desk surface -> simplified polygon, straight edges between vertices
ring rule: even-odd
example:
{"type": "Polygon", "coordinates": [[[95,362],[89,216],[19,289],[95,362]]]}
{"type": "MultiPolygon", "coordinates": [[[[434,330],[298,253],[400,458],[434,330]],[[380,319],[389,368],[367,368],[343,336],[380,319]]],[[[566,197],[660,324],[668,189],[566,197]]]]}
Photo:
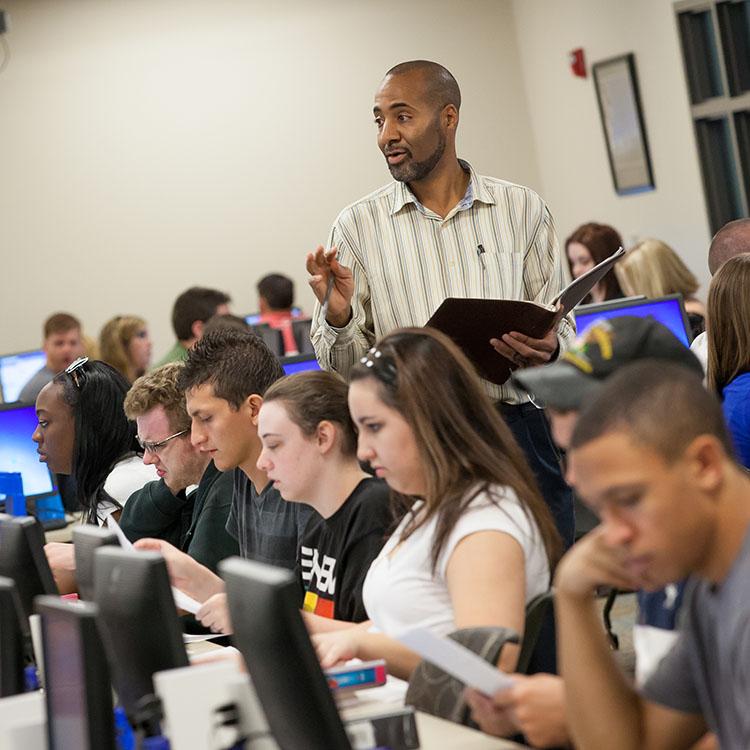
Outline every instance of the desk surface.
{"type": "Polygon", "coordinates": [[[80,514],[76,513],[73,521],[63,528],[45,532],[45,540],[47,543],[52,542],[72,542],[72,532],[75,527],[81,523],[80,514]]]}
{"type": "MultiPolygon", "coordinates": [[[[416,712],[420,741],[420,749],[425,750],[522,750],[524,746],[502,739],[492,737],[482,733],[422,712],[416,712]]],[[[186,647],[191,660],[218,654],[225,650],[210,641],[192,642],[186,647]]],[[[395,708],[393,700],[368,700],[367,704],[371,707],[380,706],[384,709],[395,708]]],[[[232,649],[239,659],[239,654],[232,649]]]]}
{"type": "Polygon", "coordinates": [[[420,747],[424,750],[518,750],[525,747],[509,741],[492,737],[466,727],[417,711],[417,723],[420,739],[420,747]]]}

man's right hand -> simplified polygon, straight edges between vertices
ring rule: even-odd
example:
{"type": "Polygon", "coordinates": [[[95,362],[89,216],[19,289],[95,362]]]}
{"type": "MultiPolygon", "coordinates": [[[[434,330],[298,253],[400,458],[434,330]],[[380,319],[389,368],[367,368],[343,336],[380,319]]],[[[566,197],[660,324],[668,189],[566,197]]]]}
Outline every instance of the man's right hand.
{"type": "Polygon", "coordinates": [[[137,550],[158,552],[163,556],[166,562],[172,585],[201,603],[206,601],[211,596],[224,590],[224,585],[222,579],[190,556],[162,539],[144,538],[135,542],[134,546],[137,550]]]}
{"type": "Polygon", "coordinates": [[[354,292],[354,283],[352,271],[337,260],[338,249],[334,247],[326,251],[320,244],[313,253],[308,253],[306,261],[306,268],[311,277],[308,282],[320,304],[324,303],[330,279],[334,280],[329,298],[326,319],[330,326],[341,328],[347,325],[352,316],[351,302],[354,292]]]}
{"type": "Polygon", "coordinates": [[[644,582],[636,579],[628,570],[625,563],[625,550],[606,544],[604,526],[599,526],[587,534],[568,551],[558,565],[555,577],[556,596],[565,596],[575,599],[585,599],[593,596],[598,586],[607,585],[621,589],[636,589],[641,587],[644,582]]]}

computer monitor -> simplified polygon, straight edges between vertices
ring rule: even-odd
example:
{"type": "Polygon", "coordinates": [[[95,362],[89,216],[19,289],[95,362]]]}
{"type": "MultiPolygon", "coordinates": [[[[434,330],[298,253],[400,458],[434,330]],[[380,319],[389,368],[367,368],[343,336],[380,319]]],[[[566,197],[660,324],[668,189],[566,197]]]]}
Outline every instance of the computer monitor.
{"type": "Polygon", "coordinates": [[[663,297],[644,300],[627,298],[620,300],[614,300],[604,304],[583,305],[574,309],[577,331],[580,336],[591,324],[597,320],[623,316],[652,317],[665,326],[686,346],[690,345],[692,338],[691,329],[684,308],[682,294],[673,294],[663,297]]]}
{"type": "Polygon", "coordinates": [[[225,581],[231,620],[234,628],[233,641],[243,655],[273,735],[282,750],[301,748],[308,750],[351,750],[351,746],[299,611],[299,584],[292,572],[280,568],[238,558],[231,558],[220,563],[219,570],[225,581]]]}
{"type": "Polygon", "coordinates": [[[33,600],[36,596],[45,594],[58,595],[58,591],[44,551],[44,532],[38,521],[30,516],[17,517],[0,514],[0,575],[12,579],[16,585],[24,614],[23,626],[26,634],[28,626],[28,616],[34,613],[33,600]]]}
{"type": "Polygon", "coordinates": [[[36,445],[31,438],[38,424],[35,407],[31,405],[0,405],[0,472],[21,472],[24,492],[27,498],[57,494],[53,476],[45,463],[40,463],[36,445]]]}
{"type": "Polygon", "coordinates": [[[18,401],[21,391],[26,384],[46,363],[46,355],[41,349],[13,354],[7,354],[0,357],[0,390],[3,402],[10,403],[18,401]]]}
{"type": "Polygon", "coordinates": [[[93,601],[94,595],[94,552],[100,547],[109,545],[119,547],[119,541],[115,532],[105,528],[87,524],[78,526],[73,529],[72,536],[74,548],[76,572],[76,577],[79,598],[88,601],[93,601]]]}
{"type": "Polygon", "coordinates": [[[51,597],[38,597],[35,602],[36,611],[41,615],[45,684],[45,699],[47,711],[47,736],[49,750],[115,750],[115,737],[111,683],[108,665],[96,622],[97,608],[92,603],[67,601],[51,597]]]}
{"type": "MultiPolygon", "coordinates": [[[[256,312],[245,316],[245,320],[249,326],[254,326],[261,322],[262,313],[256,312]]],[[[291,308],[292,317],[297,318],[302,315],[302,310],[298,307],[295,306],[291,308]]]]}
{"type": "Polygon", "coordinates": [[[280,360],[286,376],[289,375],[309,370],[319,370],[321,369],[315,354],[302,354],[284,357],[280,360]]]}
{"type": "Polygon", "coordinates": [[[182,633],[164,559],[158,553],[129,551],[110,546],[105,546],[96,550],[94,564],[94,598],[99,610],[98,620],[112,673],[113,685],[120,701],[130,719],[135,720],[136,706],[141,698],[154,693],[153,674],[158,671],[189,666],[182,633]]]}
{"type": "Polygon", "coordinates": [[[6,577],[0,577],[0,698],[16,695],[24,692],[25,643],[23,622],[24,614],[15,582],[11,579],[6,577]]]}

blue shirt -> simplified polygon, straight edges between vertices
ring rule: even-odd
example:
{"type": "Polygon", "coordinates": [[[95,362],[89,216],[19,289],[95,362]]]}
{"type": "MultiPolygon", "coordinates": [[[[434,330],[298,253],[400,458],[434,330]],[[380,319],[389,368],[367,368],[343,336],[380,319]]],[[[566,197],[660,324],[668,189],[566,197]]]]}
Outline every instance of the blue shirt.
{"type": "Polygon", "coordinates": [[[750,469],[750,372],[739,375],[724,388],[722,393],[723,399],[723,409],[725,418],[733,443],[738,461],[746,468],[750,469]]]}

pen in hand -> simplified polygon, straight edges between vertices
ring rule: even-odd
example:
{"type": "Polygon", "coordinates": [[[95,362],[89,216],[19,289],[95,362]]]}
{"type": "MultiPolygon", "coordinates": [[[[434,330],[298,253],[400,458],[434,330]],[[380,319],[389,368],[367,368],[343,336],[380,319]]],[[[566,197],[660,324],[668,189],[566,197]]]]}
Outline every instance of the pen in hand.
{"type": "Polygon", "coordinates": [[[334,286],[335,276],[331,270],[329,278],[326,291],[321,307],[321,311],[323,320],[326,320],[328,312],[329,301],[334,286]]]}

